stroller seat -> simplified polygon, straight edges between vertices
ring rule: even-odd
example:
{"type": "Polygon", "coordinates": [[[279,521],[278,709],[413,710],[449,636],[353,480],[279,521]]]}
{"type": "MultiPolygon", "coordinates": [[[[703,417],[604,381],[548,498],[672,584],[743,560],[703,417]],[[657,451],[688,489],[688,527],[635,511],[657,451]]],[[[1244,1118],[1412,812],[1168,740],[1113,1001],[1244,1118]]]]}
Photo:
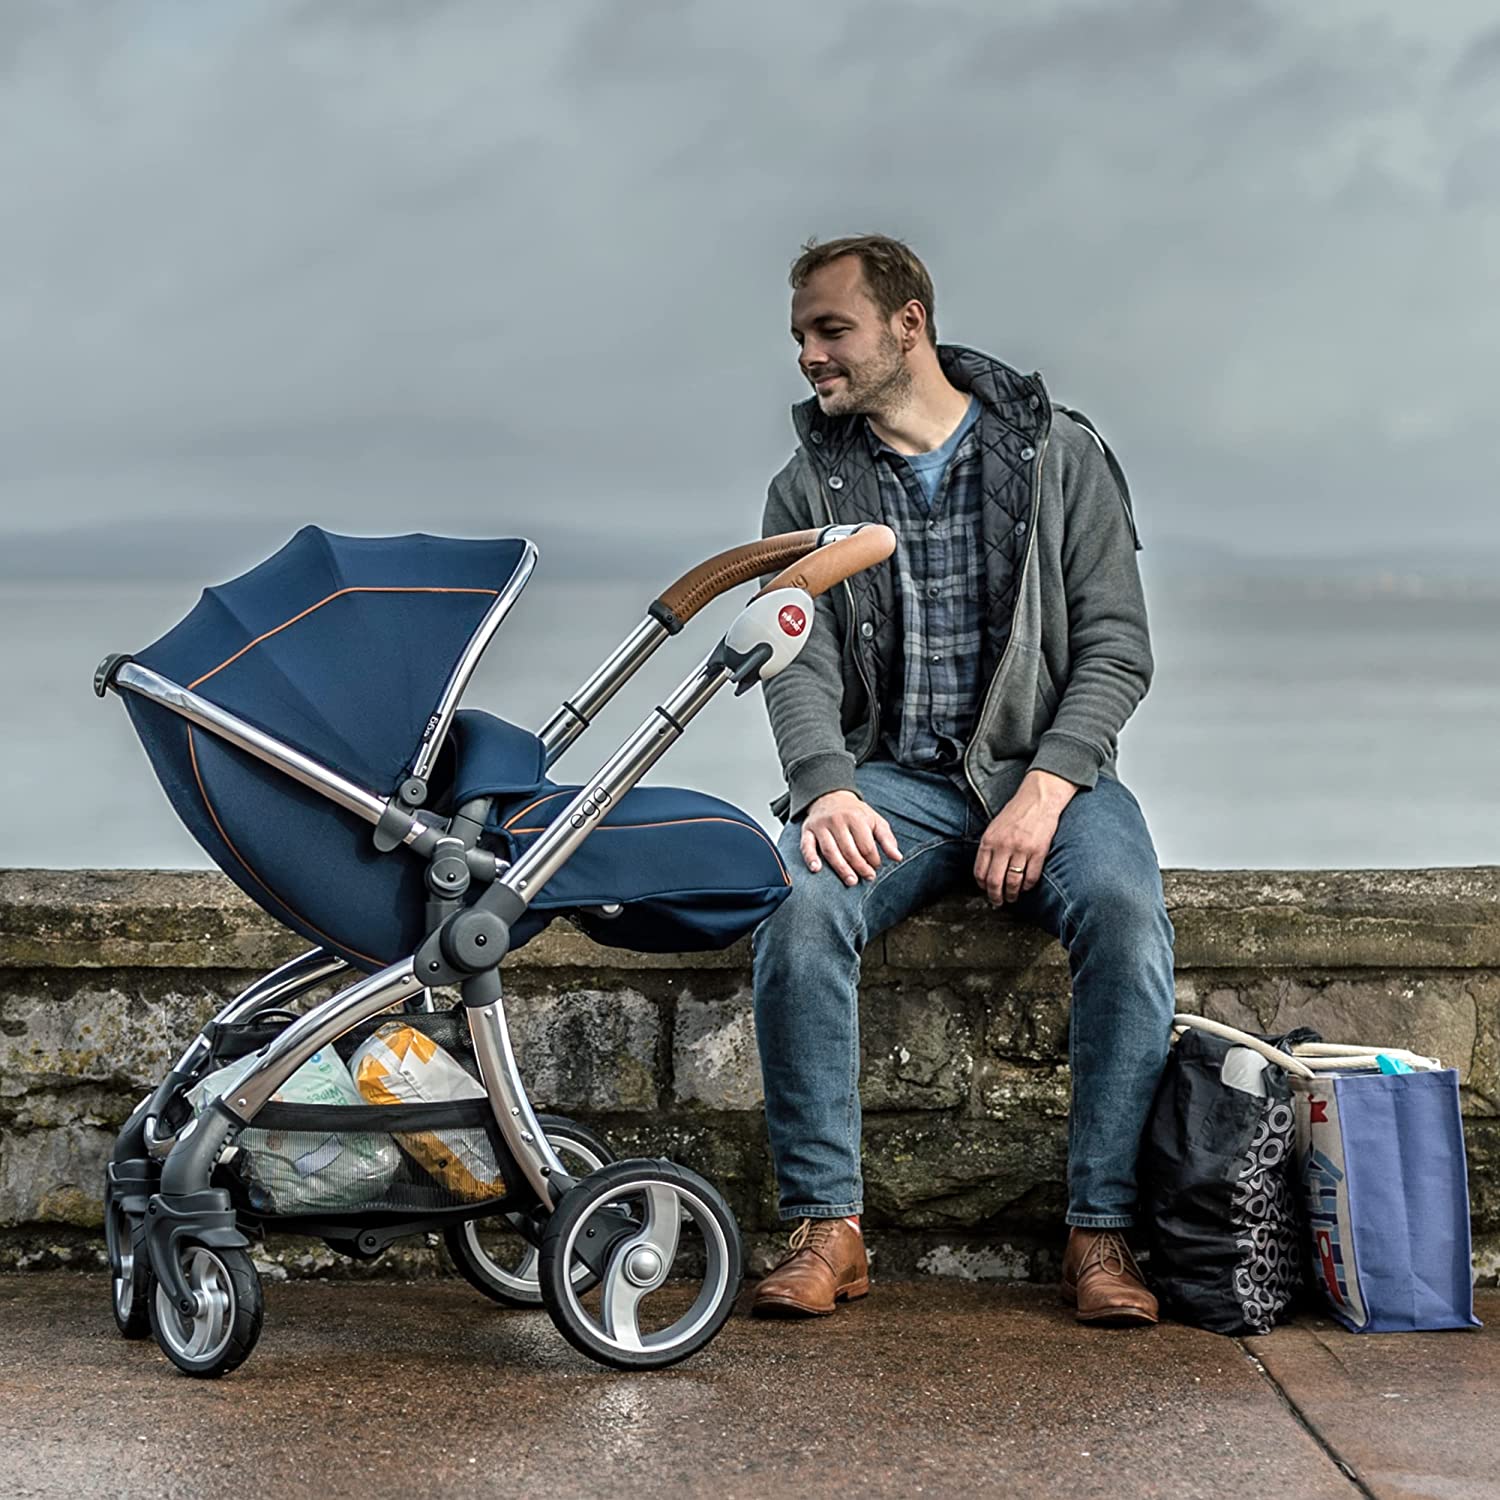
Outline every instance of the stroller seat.
{"type": "MultiPolygon", "coordinates": [[[[410,773],[414,748],[440,721],[444,686],[524,564],[525,542],[477,542],[419,536],[385,539],[337,537],[308,526],[273,557],[239,578],[207,590],[189,616],[132,659],[378,795],[388,795],[410,773]]],[[[414,951],[426,934],[426,891],[420,862],[378,851],[366,820],[148,697],[128,692],[125,703],[169,798],[201,846],[250,898],[309,940],[371,974],[414,951]]],[[[727,803],[694,792],[638,786],[611,807],[600,828],[545,885],[510,934],[516,948],[565,911],[600,942],[651,951],[726,947],[768,915],[791,886],[773,845],[755,822],[727,803]],[[598,914],[605,906],[621,908],[612,920],[598,914]]],[[[532,814],[560,811],[575,791],[546,778],[547,752],[538,736],[481,710],[457,709],[432,776],[429,808],[443,815],[480,795],[496,799],[486,841],[501,856],[513,860],[538,834],[532,814]]]]}
{"type": "MultiPolygon", "coordinates": [[[[774,909],[791,883],[772,840],[749,815],[721,799],[685,788],[640,785],[615,802],[601,817],[599,829],[548,882],[512,935],[513,948],[540,930],[552,916],[565,912],[596,941],[641,951],[672,952],[728,946],[774,909]],[[604,915],[601,908],[618,906],[617,915],[604,915]]],[[[486,843],[508,861],[517,859],[581,788],[551,782],[544,776],[544,752],[537,737],[483,711],[463,709],[453,719],[453,806],[484,796],[496,799],[486,843]]]]}

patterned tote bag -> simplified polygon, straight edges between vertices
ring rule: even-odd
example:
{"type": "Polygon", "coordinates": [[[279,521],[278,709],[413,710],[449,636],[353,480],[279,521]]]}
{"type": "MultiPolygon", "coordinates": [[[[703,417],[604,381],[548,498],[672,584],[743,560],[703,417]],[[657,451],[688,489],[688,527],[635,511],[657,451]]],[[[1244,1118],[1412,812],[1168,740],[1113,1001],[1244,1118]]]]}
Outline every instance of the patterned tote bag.
{"type": "Polygon", "coordinates": [[[1179,1033],[1156,1095],[1141,1150],[1139,1173],[1150,1279],[1167,1312],[1180,1320],[1226,1335],[1265,1333],[1289,1312],[1301,1286],[1303,1250],[1297,1203],[1296,1118],[1288,1071],[1311,1072],[1287,1055],[1286,1047],[1317,1039],[1308,1029],[1273,1038],[1257,1037],[1192,1016],[1175,1017],[1179,1033]]]}

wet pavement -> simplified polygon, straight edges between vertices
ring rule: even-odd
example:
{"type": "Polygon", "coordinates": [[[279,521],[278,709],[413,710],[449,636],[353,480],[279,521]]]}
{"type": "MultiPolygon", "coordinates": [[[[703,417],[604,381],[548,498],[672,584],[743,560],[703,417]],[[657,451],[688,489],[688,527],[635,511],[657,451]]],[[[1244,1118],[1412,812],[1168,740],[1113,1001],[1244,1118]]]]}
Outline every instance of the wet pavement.
{"type": "Polygon", "coordinates": [[[265,1333],[246,1365],[218,1382],[181,1377],[149,1341],[127,1344],[114,1332],[105,1277],[57,1273],[0,1277],[0,1495],[9,1496],[425,1496],[880,1496],[1213,1496],[1500,1498],[1500,1293],[1481,1296],[1482,1332],[1356,1337],[1312,1319],[1244,1344],[1179,1326],[1116,1331],[1080,1328],[1047,1288],[884,1282],[867,1301],[817,1323],[760,1323],[738,1316],[707,1351],[668,1372],[623,1375],[596,1367],[564,1343],[543,1314],[496,1309],[459,1282],[268,1283],[265,1333]]]}

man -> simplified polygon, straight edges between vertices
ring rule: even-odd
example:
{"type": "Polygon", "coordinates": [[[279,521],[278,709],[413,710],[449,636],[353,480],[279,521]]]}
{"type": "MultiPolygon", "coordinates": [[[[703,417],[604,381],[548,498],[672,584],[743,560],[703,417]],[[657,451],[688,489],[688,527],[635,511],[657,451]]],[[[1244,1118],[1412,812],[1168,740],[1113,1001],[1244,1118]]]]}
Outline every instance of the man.
{"type": "Polygon", "coordinates": [[[1173,941],[1154,847],[1137,802],[1115,774],[1117,734],[1149,686],[1152,664],[1128,493],[1114,459],[1084,421],[1052,405],[1042,384],[975,350],[936,344],[932,280],[903,243],[874,234],[808,245],[792,267],[792,331],[813,396],[793,409],[799,449],[769,487],[765,535],[837,523],[884,521],[899,537],[895,556],[823,598],[802,654],[764,689],[789,793],[773,809],[787,820],[780,845],[794,891],[754,935],[754,1005],[782,1219],[795,1223],[787,1255],[756,1290],[756,1315],[826,1314],[869,1289],[861,1215],[858,990],[860,955],[869,939],[969,879],[990,899],[1058,936],[1068,951],[1072,980],[1068,1226],[1062,1289],[1081,1321],[1155,1323],[1158,1310],[1121,1233],[1135,1222],[1135,1153],[1167,1049],[1174,1006],[1173,941]]]}

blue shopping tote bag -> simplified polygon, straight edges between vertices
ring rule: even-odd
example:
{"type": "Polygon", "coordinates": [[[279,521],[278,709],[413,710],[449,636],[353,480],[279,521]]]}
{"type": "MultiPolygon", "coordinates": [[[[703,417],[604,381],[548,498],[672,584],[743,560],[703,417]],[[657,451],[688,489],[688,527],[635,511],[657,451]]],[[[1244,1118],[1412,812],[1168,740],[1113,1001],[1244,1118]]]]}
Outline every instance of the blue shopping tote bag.
{"type": "Polygon", "coordinates": [[[1456,1069],[1401,1073],[1351,1072],[1292,1079],[1297,1108],[1299,1157],[1312,1246],[1312,1273],[1336,1320],[1357,1333],[1435,1330],[1480,1326],[1473,1312],[1469,1199],[1456,1069]]]}

